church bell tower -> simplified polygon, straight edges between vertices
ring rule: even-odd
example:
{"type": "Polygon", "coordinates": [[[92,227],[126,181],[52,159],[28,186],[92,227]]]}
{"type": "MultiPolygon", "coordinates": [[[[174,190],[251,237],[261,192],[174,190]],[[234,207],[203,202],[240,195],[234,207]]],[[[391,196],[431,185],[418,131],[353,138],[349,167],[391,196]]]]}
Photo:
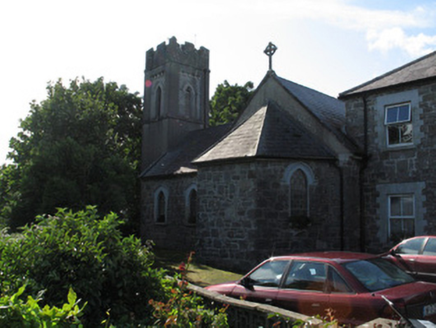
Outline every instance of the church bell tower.
{"type": "Polygon", "coordinates": [[[193,44],[187,42],[183,45],[178,44],[176,38],[172,37],[167,44],[163,43],[157,46],[156,50],[151,49],[146,52],[145,85],[144,94],[144,106],[142,136],[142,170],[145,169],[178,143],[191,131],[206,128],[209,114],[209,50],[203,47],[197,50],[193,44]]]}

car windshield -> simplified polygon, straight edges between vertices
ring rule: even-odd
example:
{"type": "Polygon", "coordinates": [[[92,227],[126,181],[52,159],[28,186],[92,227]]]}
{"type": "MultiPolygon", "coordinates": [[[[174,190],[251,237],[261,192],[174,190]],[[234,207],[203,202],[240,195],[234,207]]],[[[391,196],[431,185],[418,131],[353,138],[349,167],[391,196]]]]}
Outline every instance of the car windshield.
{"type": "Polygon", "coordinates": [[[396,266],[381,258],[364,260],[347,263],[342,265],[350,272],[371,292],[385,289],[404,284],[409,283],[414,281],[414,279],[396,266]]]}

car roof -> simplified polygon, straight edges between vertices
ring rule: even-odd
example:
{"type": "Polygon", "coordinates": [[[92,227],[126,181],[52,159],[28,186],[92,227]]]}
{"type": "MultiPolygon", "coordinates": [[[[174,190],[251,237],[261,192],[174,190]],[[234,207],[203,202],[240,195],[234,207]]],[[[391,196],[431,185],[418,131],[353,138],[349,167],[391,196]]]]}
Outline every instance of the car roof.
{"type": "Polygon", "coordinates": [[[277,256],[270,259],[274,260],[283,259],[293,260],[291,259],[305,259],[307,260],[314,259],[338,262],[338,263],[349,262],[359,260],[364,260],[378,257],[379,256],[367,253],[352,252],[340,251],[327,251],[325,252],[310,252],[293,254],[281,256],[277,256]]]}
{"type": "Polygon", "coordinates": [[[405,239],[400,242],[402,242],[413,239],[424,238],[436,238],[436,236],[434,235],[423,235],[419,236],[416,236],[405,239]]]}
{"type": "Polygon", "coordinates": [[[393,248],[395,248],[400,245],[408,241],[416,239],[433,238],[433,239],[436,238],[436,235],[419,235],[421,236],[416,236],[404,239],[397,243],[393,248]]]}

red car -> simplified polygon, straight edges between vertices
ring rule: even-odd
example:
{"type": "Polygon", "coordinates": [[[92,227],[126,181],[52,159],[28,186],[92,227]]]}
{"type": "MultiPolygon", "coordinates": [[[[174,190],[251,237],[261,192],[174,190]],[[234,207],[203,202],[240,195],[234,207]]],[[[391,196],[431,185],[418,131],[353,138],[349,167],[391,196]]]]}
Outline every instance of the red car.
{"type": "Polygon", "coordinates": [[[424,282],[418,282],[402,270],[385,259],[368,254],[345,252],[318,252],[276,257],[271,258],[263,262],[237,282],[214,285],[205,288],[235,298],[262,303],[266,303],[310,316],[318,315],[325,316],[326,310],[331,309],[335,318],[342,324],[348,324],[357,325],[380,317],[393,318],[393,312],[382,295],[391,301],[399,311],[409,318],[418,319],[423,319],[436,322],[436,284],[424,282]]]}
{"type": "Polygon", "coordinates": [[[403,241],[391,249],[387,255],[387,259],[393,262],[402,268],[408,273],[418,280],[421,280],[436,283],[436,236],[418,236],[403,241]]]}

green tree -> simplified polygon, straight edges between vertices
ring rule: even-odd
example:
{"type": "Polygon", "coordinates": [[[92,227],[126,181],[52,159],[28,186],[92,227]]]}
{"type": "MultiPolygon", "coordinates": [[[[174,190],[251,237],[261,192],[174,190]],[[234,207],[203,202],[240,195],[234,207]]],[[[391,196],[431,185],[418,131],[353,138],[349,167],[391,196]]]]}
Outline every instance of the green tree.
{"type": "Polygon", "coordinates": [[[7,164],[3,164],[0,168],[0,229],[6,228],[8,225],[8,220],[11,216],[13,208],[17,206],[20,196],[17,186],[19,179],[19,173],[17,165],[7,164]]]}
{"type": "Polygon", "coordinates": [[[218,85],[214,94],[210,102],[210,109],[211,107],[209,122],[210,126],[215,126],[233,122],[247,105],[250,98],[253,92],[253,82],[248,82],[243,86],[239,86],[238,84],[230,85],[226,79],[223,83],[218,85]]]}
{"type": "Polygon", "coordinates": [[[48,98],[40,103],[32,102],[30,113],[21,123],[21,130],[17,137],[11,139],[10,145],[13,151],[8,155],[14,163],[2,169],[7,185],[0,187],[0,192],[5,192],[12,193],[7,204],[10,208],[11,227],[17,227],[29,222],[38,214],[52,214],[60,207],[67,207],[76,210],[88,205],[97,205],[102,213],[116,212],[130,218],[134,222],[138,222],[139,183],[137,177],[139,167],[141,134],[141,98],[136,94],[131,94],[125,86],[118,87],[114,82],[104,83],[103,78],[99,78],[95,82],[72,80],[67,88],[60,80],[47,86],[48,98]]]}

